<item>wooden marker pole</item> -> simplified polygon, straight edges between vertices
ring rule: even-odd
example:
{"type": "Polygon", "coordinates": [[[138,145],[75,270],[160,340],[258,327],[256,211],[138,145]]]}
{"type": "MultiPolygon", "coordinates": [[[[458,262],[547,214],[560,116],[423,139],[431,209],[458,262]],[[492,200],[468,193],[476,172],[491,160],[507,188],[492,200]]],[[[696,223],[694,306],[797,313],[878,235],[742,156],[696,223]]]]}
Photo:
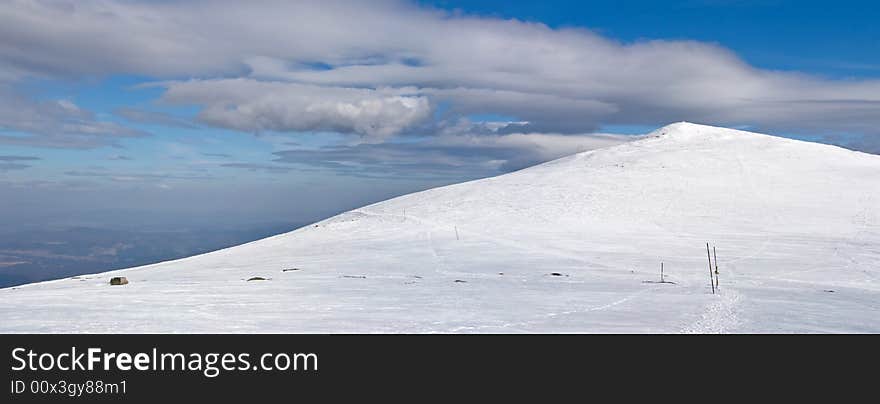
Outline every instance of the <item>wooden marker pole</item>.
{"type": "Polygon", "coordinates": [[[664,283],[664,265],[662,261],[661,264],[661,283],[664,283]]]}
{"type": "Polygon", "coordinates": [[[720,286],[719,272],[718,267],[716,249],[715,251],[715,246],[712,247],[713,253],[713,258],[715,262],[715,277],[716,287],[720,286]]]}
{"type": "Polygon", "coordinates": [[[710,251],[709,247],[709,243],[706,244],[707,248],[707,257],[709,261],[709,267],[710,280],[710,284],[712,288],[712,293],[715,294],[715,285],[714,278],[712,272],[712,264],[710,251]]]}

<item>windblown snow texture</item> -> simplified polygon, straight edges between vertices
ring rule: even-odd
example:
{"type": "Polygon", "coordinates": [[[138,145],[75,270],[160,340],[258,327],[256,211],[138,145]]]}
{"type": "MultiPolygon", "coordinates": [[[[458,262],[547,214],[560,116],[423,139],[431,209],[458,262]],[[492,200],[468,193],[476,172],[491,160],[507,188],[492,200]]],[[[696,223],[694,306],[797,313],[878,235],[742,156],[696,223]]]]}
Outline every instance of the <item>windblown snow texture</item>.
{"type": "Polygon", "coordinates": [[[880,157],[831,146],[680,122],[626,144],[574,155],[509,174],[415,193],[357,209],[283,235],[199,256],[142,267],[0,290],[0,331],[5,332],[721,332],[880,332],[880,157]],[[721,284],[717,295],[709,287],[705,243],[716,245],[721,284]],[[112,276],[127,276],[129,285],[110,286],[112,276]],[[657,283],[662,261],[670,283],[657,283]]]}

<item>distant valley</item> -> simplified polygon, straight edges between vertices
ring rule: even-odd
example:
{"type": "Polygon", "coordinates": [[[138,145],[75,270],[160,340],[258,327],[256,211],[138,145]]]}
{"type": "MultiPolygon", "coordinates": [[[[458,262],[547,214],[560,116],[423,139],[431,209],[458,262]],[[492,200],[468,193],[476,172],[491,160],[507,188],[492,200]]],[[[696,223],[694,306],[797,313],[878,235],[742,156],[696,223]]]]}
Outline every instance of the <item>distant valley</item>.
{"type": "Polygon", "coordinates": [[[155,230],[113,229],[94,227],[67,227],[6,231],[0,230],[0,288],[85,274],[143,265],[191,256],[248,242],[289,231],[302,226],[307,223],[281,223],[277,224],[260,224],[230,228],[220,226],[210,227],[197,227],[167,230],[155,230]]]}

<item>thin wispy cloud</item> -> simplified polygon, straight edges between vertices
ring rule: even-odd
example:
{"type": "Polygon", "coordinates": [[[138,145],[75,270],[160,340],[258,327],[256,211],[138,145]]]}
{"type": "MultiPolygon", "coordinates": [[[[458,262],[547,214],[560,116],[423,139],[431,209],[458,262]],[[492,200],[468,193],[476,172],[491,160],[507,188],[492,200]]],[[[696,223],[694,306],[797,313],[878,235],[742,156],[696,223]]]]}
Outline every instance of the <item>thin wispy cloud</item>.
{"type": "Polygon", "coordinates": [[[31,161],[40,160],[40,157],[28,156],[5,155],[0,155],[0,161],[8,162],[25,161],[31,161]]]}
{"type": "Polygon", "coordinates": [[[31,167],[31,166],[26,164],[12,163],[0,162],[0,171],[5,171],[20,170],[25,169],[31,167]]]}
{"type": "Polygon", "coordinates": [[[116,109],[115,114],[122,117],[131,122],[146,124],[188,129],[195,129],[199,127],[189,120],[161,112],[151,111],[135,108],[124,107],[116,109]]]}
{"type": "Polygon", "coordinates": [[[33,166],[30,164],[25,164],[20,162],[30,162],[40,160],[40,158],[32,156],[1,155],[0,156],[0,172],[3,172],[15,170],[20,170],[27,169],[33,166]]]}
{"type": "Polygon", "coordinates": [[[610,135],[550,135],[544,134],[476,135],[465,133],[454,134],[449,133],[419,141],[372,144],[366,143],[310,149],[287,150],[275,152],[277,162],[326,169],[350,175],[361,176],[368,172],[370,176],[405,177],[416,171],[425,176],[440,178],[455,178],[464,173],[474,176],[482,176],[515,170],[577,152],[615,145],[632,140],[630,136],[610,135]]]}
{"type": "Polygon", "coordinates": [[[117,144],[121,139],[149,136],[146,132],[123,126],[116,123],[99,119],[90,111],[81,108],[73,102],[64,99],[47,101],[39,101],[4,88],[0,82],[0,144],[6,144],[55,148],[87,149],[117,144]]]}
{"type": "Polygon", "coordinates": [[[267,164],[245,163],[225,163],[220,165],[222,167],[247,170],[250,171],[260,171],[270,173],[286,173],[291,171],[293,169],[290,167],[280,166],[267,164]]]}
{"type": "Polygon", "coordinates": [[[159,180],[207,180],[214,179],[214,176],[200,174],[196,175],[192,174],[184,174],[157,172],[119,172],[107,170],[71,170],[65,172],[65,175],[75,177],[103,178],[118,182],[147,182],[159,180]]]}

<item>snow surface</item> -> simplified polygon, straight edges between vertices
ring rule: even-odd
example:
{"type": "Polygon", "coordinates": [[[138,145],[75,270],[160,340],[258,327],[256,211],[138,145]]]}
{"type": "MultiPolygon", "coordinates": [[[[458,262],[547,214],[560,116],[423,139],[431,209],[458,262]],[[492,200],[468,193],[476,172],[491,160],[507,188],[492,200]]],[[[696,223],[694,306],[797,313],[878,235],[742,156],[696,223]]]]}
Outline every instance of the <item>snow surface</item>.
{"type": "Polygon", "coordinates": [[[329,332],[500,333],[517,332],[880,332],[880,157],[836,147],[714,127],[679,122],[623,145],[581,153],[505,175],[415,193],[357,209],[289,233],[208,254],[138,268],[52,281],[0,290],[0,332],[329,332]],[[709,287],[706,242],[717,246],[721,289],[714,296],[709,287]],[[111,276],[127,276],[129,286],[109,286],[111,276]],[[657,283],[661,261],[671,283],[657,283]],[[246,281],[258,276],[269,280],[246,281]]]}

